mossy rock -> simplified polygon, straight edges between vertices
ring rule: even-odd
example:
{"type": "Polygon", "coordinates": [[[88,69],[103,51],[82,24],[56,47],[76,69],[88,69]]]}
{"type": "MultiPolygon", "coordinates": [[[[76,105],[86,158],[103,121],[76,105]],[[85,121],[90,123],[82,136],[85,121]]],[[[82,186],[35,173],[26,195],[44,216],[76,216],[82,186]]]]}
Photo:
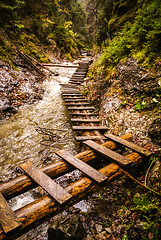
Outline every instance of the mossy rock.
{"type": "Polygon", "coordinates": [[[150,127],[148,132],[150,137],[151,137],[152,141],[153,141],[158,144],[161,145],[161,137],[160,139],[161,133],[161,119],[159,118],[158,118],[154,120],[150,127]]]}

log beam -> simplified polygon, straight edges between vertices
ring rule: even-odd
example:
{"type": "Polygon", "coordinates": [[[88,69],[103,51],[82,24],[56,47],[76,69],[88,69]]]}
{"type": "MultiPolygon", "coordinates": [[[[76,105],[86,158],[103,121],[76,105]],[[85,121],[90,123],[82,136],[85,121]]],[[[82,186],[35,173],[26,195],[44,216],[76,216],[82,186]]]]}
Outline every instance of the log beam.
{"type": "MultiPolygon", "coordinates": [[[[27,176],[26,175],[22,175],[18,177],[5,183],[1,183],[0,186],[0,191],[6,199],[10,199],[11,198],[19,195],[23,193],[36,187],[37,187],[37,184],[27,176]]],[[[63,161],[58,161],[58,162],[51,164],[41,168],[49,177],[54,178],[58,177],[68,172],[73,169],[68,165],[68,164],[63,161]]],[[[90,150],[86,150],[86,151],[80,153],[74,156],[81,160],[85,162],[89,162],[89,161],[94,159],[98,156],[94,151],[90,150]]],[[[104,146],[112,150],[114,150],[117,148],[117,144],[111,141],[106,142],[101,145],[104,146]]],[[[129,134],[123,135],[122,138],[126,140],[130,140],[132,138],[132,134],[130,132],[129,134]]]]}

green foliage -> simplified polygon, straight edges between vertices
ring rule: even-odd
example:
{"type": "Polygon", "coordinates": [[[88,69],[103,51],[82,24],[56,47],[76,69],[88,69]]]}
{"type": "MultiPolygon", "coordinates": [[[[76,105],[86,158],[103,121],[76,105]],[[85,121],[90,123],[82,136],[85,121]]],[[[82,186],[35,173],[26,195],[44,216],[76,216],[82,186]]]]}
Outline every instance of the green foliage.
{"type": "Polygon", "coordinates": [[[147,102],[143,100],[139,99],[139,101],[138,99],[135,105],[135,110],[141,111],[142,110],[146,108],[147,106],[147,102]]]}
{"type": "Polygon", "coordinates": [[[159,204],[160,206],[160,200],[156,201],[156,199],[152,200],[149,200],[147,195],[145,194],[141,194],[141,195],[137,193],[134,197],[133,201],[137,206],[132,210],[137,210],[141,212],[143,215],[144,220],[142,223],[145,230],[152,232],[155,236],[156,237],[155,239],[160,236],[160,231],[159,226],[161,223],[161,210],[159,204]]]}
{"type": "MultiPolygon", "coordinates": [[[[88,36],[86,25],[86,15],[82,6],[79,1],[72,0],[68,2],[61,0],[23,0],[25,1],[17,0],[1,0],[0,7],[0,29],[4,30],[6,35],[9,37],[9,41],[13,42],[16,46],[24,51],[29,53],[34,52],[37,58],[44,59],[40,57],[39,50],[47,46],[49,50],[53,50],[54,51],[58,50],[61,54],[61,56],[65,56],[71,60],[74,55],[76,55],[79,50],[84,48],[85,45],[87,45],[87,34],[88,36]],[[29,38],[29,42],[27,42],[27,38],[29,38]],[[30,50],[31,46],[34,50],[30,50]]],[[[6,46],[7,45],[2,45],[2,48],[6,46]]],[[[5,49],[7,54],[8,48],[5,49]]]]}
{"type": "Polygon", "coordinates": [[[110,40],[106,44],[108,45],[105,49],[103,54],[100,59],[99,64],[106,67],[109,66],[114,66],[122,59],[126,57],[131,56],[137,57],[140,62],[144,63],[144,65],[155,64],[157,58],[159,58],[161,50],[161,6],[157,0],[152,0],[152,1],[144,3],[143,7],[139,9],[133,23],[128,22],[127,21],[122,30],[117,36],[110,40]]]}

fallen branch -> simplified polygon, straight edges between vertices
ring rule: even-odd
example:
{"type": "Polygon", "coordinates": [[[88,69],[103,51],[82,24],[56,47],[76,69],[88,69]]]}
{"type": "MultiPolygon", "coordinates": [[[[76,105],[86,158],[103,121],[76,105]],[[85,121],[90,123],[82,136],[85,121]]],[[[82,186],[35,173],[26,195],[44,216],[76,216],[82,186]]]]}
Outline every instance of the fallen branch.
{"type": "Polygon", "coordinates": [[[150,170],[152,166],[156,160],[155,158],[151,163],[147,171],[145,176],[144,185],[147,186],[147,180],[149,173],[150,170]]]}
{"type": "Polygon", "coordinates": [[[43,138],[40,143],[41,144],[45,146],[50,146],[52,145],[44,144],[44,142],[58,142],[58,141],[66,136],[66,131],[67,133],[68,129],[60,129],[62,130],[54,128],[53,129],[49,129],[41,127],[40,127],[38,123],[30,119],[29,120],[36,124],[37,127],[35,129],[39,134],[43,135],[43,138]],[[65,135],[61,133],[63,133],[64,131],[65,135]],[[61,134],[61,135],[59,134],[60,132],[61,134]]]}
{"type": "Polygon", "coordinates": [[[141,186],[150,191],[156,194],[161,197],[161,194],[153,189],[152,189],[145,185],[140,182],[133,177],[127,172],[125,170],[121,169],[122,172],[134,181],[141,186]]]}

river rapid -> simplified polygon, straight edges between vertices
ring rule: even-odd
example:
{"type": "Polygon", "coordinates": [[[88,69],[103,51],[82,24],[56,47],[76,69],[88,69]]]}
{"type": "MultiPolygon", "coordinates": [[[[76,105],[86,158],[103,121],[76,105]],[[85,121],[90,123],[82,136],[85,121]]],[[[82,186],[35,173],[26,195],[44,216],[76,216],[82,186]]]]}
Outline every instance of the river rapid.
{"type": "MultiPolygon", "coordinates": [[[[18,166],[22,163],[29,161],[32,161],[35,165],[39,167],[45,164],[50,164],[58,159],[54,153],[56,151],[62,149],[70,150],[71,152],[76,153],[76,144],[69,120],[68,113],[61,95],[61,88],[60,83],[67,83],[74,72],[75,72],[76,68],[51,68],[52,71],[57,71],[59,75],[50,77],[43,82],[41,86],[45,89],[43,99],[31,105],[21,107],[18,113],[14,115],[4,122],[0,127],[0,180],[3,182],[15,177],[18,171],[18,166]],[[51,142],[46,141],[41,143],[44,136],[35,130],[39,127],[49,129],[63,130],[63,132],[59,131],[53,132],[58,135],[59,139],[60,140],[51,142]]],[[[35,200],[40,194],[38,191],[36,195],[36,190],[32,190],[9,201],[13,211],[35,200]]],[[[42,231],[44,237],[44,230],[48,223],[44,223],[44,229],[40,225],[35,232],[33,230],[19,239],[47,239],[41,236],[42,231]]]]}

